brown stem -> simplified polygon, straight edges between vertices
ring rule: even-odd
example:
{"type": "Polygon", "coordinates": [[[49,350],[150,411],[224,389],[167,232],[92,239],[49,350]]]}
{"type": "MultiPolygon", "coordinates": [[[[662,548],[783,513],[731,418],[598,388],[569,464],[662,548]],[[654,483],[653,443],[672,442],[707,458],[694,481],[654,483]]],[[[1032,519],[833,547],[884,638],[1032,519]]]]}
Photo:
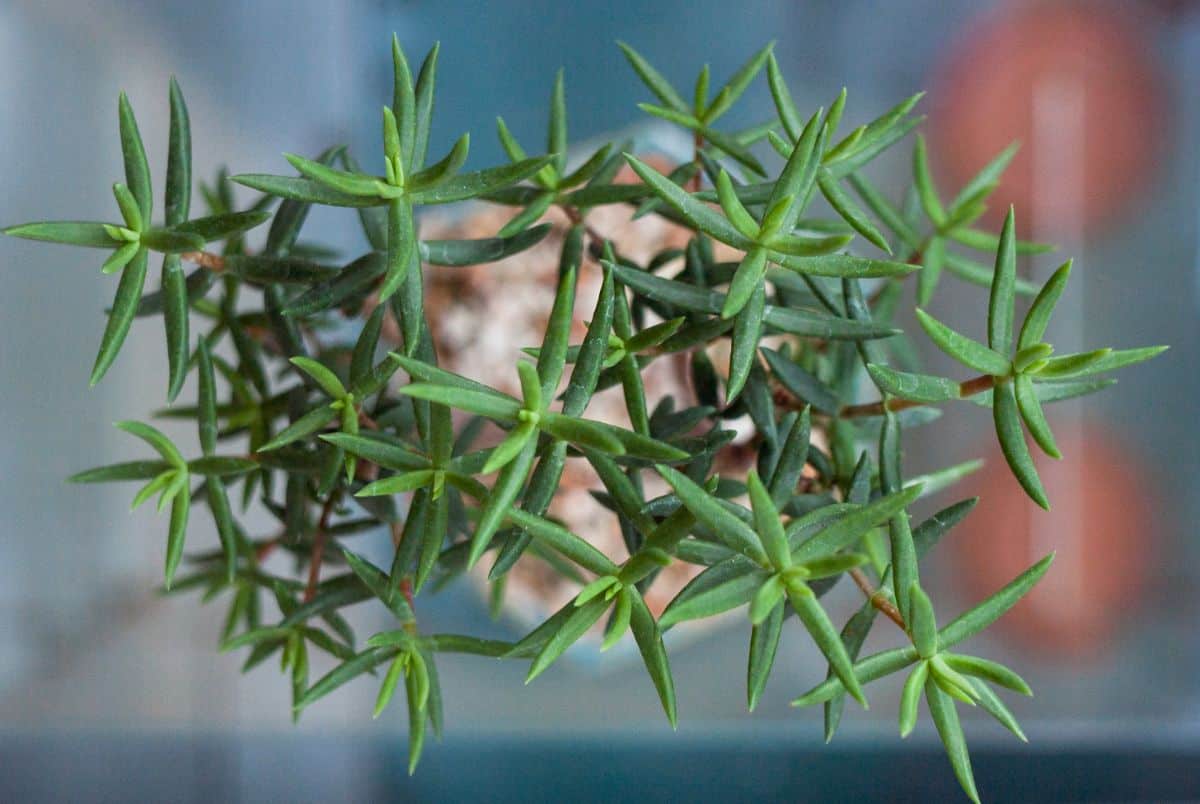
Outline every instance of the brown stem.
{"type": "Polygon", "coordinates": [[[338,496],[338,491],[330,494],[324,503],[316,529],[311,554],[308,580],[304,595],[304,602],[310,601],[314,596],[319,582],[321,565],[328,534],[329,521],[338,496]]]}
{"type": "Polygon", "coordinates": [[[854,568],[848,573],[872,605],[896,624],[902,630],[907,631],[905,622],[899,611],[884,591],[875,589],[868,577],[860,568],[854,568]]]}
{"type": "Polygon", "coordinates": [[[179,255],[182,260],[192,263],[205,268],[215,273],[222,273],[226,268],[225,259],[219,255],[204,251],[183,252],[179,255]]]}
{"type": "MultiPolygon", "coordinates": [[[[911,408],[926,406],[930,403],[898,398],[891,398],[885,402],[881,400],[877,402],[845,406],[838,411],[838,417],[843,418],[865,417],[882,415],[885,410],[895,412],[911,408]]],[[[984,375],[959,383],[959,396],[965,398],[993,388],[995,383],[995,377],[991,375],[984,375]]]]}

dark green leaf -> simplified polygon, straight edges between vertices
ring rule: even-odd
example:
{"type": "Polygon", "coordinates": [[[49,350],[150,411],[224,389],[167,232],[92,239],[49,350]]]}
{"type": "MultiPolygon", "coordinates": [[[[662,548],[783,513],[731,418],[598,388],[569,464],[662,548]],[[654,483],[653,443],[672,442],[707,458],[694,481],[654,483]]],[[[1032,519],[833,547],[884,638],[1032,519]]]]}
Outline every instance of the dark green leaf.
{"type": "Polygon", "coordinates": [[[925,693],[931,715],[955,773],[964,791],[970,799],[978,804],[979,799],[974,780],[968,752],[956,709],[953,701],[938,685],[932,677],[925,682],[925,693]]]}
{"type": "Polygon", "coordinates": [[[898,371],[884,366],[868,363],[867,368],[873,381],[885,393],[905,399],[931,403],[961,398],[959,383],[941,377],[898,371]]]}
{"type": "Polygon", "coordinates": [[[89,380],[89,385],[94,386],[100,381],[114,360],[120,349],[136,314],[144,285],[148,261],[148,252],[142,247],[124,268],[114,299],[106,327],[101,339],[101,344],[89,380]]]}
{"type": "Polygon", "coordinates": [[[182,388],[188,370],[190,346],[189,342],[188,291],[180,259],[175,255],[165,255],[163,263],[161,277],[164,319],[169,372],[167,402],[173,402],[182,388]]]}
{"type": "Polygon", "coordinates": [[[1025,317],[1020,333],[1017,345],[1018,350],[1034,346],[1042,340],[1052,313],[1068,281],[1073,261],[1069,260],[1060,266],[1042,287],[1025,317]]]}
{"type": "Polygon", "coordinates": [[[980,372],[996,376],[1005,376],[1011,371],[1011,361],[1002,354],[971,339],[951,329],[917,307],[916,312],[919,323],[936,346],[949,356],[980,372]]]}
{"type": "Polygon", "coordinates": [[[1049,511],[1049,503],[1024,437],[1021,426],[1021,420],[1012,383],[1005,382],[996,386],[993,391],[993,414],[996,432],[1004,456],[1012,472],[1031,499],[1043,508],[1049,511]]]}
{"type": "Polygon", "coordinates": [[[617,42],[632,67],[648,88],[666,105],[679,112],[688,112],[688,106],[684,100],[665,78],[639,54],[631,47],[623,42],[617,42]]]}
{"type": "Polygon", "coordinates": [[[1002,353],[1008,353],[1012,347],[1012,335],[1014,308],[1014,287],[1016,272],[1014,210],[1010,207],[1004,223],[997,252],[988,310],[988,347],[1002,353]]]}
{"type": "Polygon", "coordinates": [[[530,177],[551,161],[550,156],[527,159],[508,165],[475,172],[459,174],[431,188],[413,193],[411,199],[414,204],[426,205],[448,203],[484,195],[530,177]]]}
{"type": "Polygon", "coordinates": [[[942,628],[938,635],[940,644],[945,650],[984,630],[1014,606],[1041,578],[1049,568],[1055,556],[1051,553],[1032,566],[1004,587],[942,628]]]}
{"type": "Polygon", "coordinates": [[[185,234],[196,235],[206,242],[226,239],[259,226],[271,217],[267,211],[250,211],[225,214],[191,220],[170,226],[170,231],[185,234]]]}
{"type": "Polygon", "coordinates": [[[8,227],[2,230],[6,235],[27,239],[98,248],[115,248],[123,244],[121,240],[114,239],[107,229],[113,225],[96,222],[84,222],[62,221],[60,222],[37,222],[8,227]]]}
{"type": "Polygon", "coordinates": [[[149,223],[151,218],[152,200],[153,193],[149,166],[144,147],[133,111],[126,95],[123,91],[119,97],[119,129],[127,186],[138,203],[142,221],[149,223]]]}

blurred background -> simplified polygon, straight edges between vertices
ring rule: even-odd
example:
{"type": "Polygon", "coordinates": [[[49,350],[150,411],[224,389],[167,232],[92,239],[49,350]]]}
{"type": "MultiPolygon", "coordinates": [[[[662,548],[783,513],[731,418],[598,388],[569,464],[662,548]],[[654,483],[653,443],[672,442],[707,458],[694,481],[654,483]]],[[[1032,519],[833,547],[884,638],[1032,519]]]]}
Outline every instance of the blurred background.
{"type": "MultiPolygon", "coordinates": [[[[1056,511],[1034,515],[1004,468],[982,410],[951,410],[906,457],[910,473],[982,455],[988,466],[967,483],[984,501],[930,560],[941,615],[951,616],[1053,548],[1059,559],[1039,590],[975,647],[1022,670],[1038,697],[1011,702],[1033,743],[1024,747],[988,720],[967,723],[981,788],[991,800],[1200,800],[1200,632],[1197,628],[1200,499],[1197,335],[1200,265],[1200,2],[937,1],[724,3],[695,0],[564,2],[133,0],[6,0],[0,13],[0,223],[93,217],[110,206],[109,183],[121,173],[114,106],[119,88],[131,95],[153,165],[165,164],[167,76],[176,74],[189,100],[198,179],[227,164],[232,172],[280,172],[283,151],[307,153],[339,141],[366,155],[376,151],[378,107],[390,97],[389,33],[417,60],[435,39],[442,42],[434,142],[472,132],[471,166],[504,160],[493,133],[497,113],[526,144],[541,142],[553,71],[565,66],[572,140],[601,136],[642,121],[634,102],[649,99],[613,42],[626,40],[683,87],[706,60],[720,81],[770,38],[800,107],[814,108],[849,87],[848,124],[861,123],[922,88],[934,173],[951,192],[1014,138],[1024,145],[992,207],[1017,204],[1019,232],[1063,247],[1021,266],[1037,282],[1069,255],[1077,262],[1053,340],[1065,348],[1172,344],[1166,356],[1124,373],[1115,391],[1049,409],[1067,460],[1043,470],[1056,511]]],[[[805,639],[783,639],[772,682],[755,716],[743,711],[747,630],[739,617],[671,647],[682,726],[672,735],[636,657],[581,652],[526,688],[521,665],[451,657],[439,662],[447,702],[447,740],[430,747],[414,780],[403,775],[406,728],[402,706],[371,722],[372,683],[351,684],[290,723],[287,685],[269,665],[239,676],[240,657],[216,652],[222,613],[191,598],[159,598],[163,524],[146,508],[130,516],[126,487],[65,487],[62,478],[82,468],[139,455],[109,423],[146,415],[159,404],[166,370],[156,321],[139,324],[106,380],[90,392],[85,384],[112,284],[81,251],[0,240],[0,643],[0,796],[6,800],[458,800],[754,797],[795,799],[801,783],[819,800],[942,800],[958,793],[929,723],[902,745],[895,737],[896,686],[876,685],[871,712],[850,711],[834,744],[822,747],[819,710],[794,711],[786,703],[825,671],[805,639]]],[[[462,582],[429,607],[434,626],[514,638],[523,625],[510,615],[492,623],[477,589],[462,582]]],[[[952,326],[976,327],[986,294],[947,278],[935,305],[952,326]]],[[[352,217],[325,211],[309,219],[307,238],[358,248],[352,217]]],[[[910,148],[904,143],[870,170],[894,197],[907,185],[910,148]]],[[[736,110],[747,126],[772,114],[765,80],[756,81],[736,110]]],[[[828,598],[838,620],[859,603],[847,583],[828,598]]],[[[361,634],[386,623],[382,611],[360,609],[361,634]]]]}

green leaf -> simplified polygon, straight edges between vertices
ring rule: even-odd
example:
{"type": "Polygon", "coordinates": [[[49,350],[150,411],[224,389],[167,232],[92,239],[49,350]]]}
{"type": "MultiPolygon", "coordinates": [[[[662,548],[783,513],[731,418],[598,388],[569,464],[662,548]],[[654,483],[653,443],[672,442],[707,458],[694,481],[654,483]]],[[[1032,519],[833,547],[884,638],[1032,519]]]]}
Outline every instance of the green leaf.
{"type": "Polygon", "coordinates": [[[294,709],[301,710],[358,676],[371,670],[396,655],[396,648],[388,646],[371,648],[357,654],[351,659],[337,666],[311,686],[293,705],[294,709]]]}
{"type": "Polygon", "coordinates": [[[128,230],[135,232],[141,232],[147,223],[142,220],[141,213],[136,200],[125,185],[119,182],[113,184],[112,191],[128,230]]]}
{"type": "Polygon", "coordinates": [[[979,799],[974,780],[968,752],[956,709],[952,699],[943,692],[932,677],[925,682],[925,693],[931,715],[955,773],[964,791],[970,799],[978,804],[979,799]]]}
{"type": "Polygon", "coordinates": [[[149,165],[134,113],[126,95],[123,91],[119,97],[119,129],[127,186],[137,201],[142,220],[148,223],[151,219],[152,199],[153,193],[149,165]]]}
{"type": "Polygon", "coordinates": [[[325,185],[307,178],[299,177],[278,176],[266,174],[241,174],[230,177],[230,181],[273,196],[301,202],[315,203],[332,206],[357,207],[369,207],[379,205],[380,199],[376,196],[353,195],[341,192],[325,185]]]}
{"type": "Polygon", "coordinates": [[[425,262],[436,265],[453,266],[472,266],[498,261],[526,250],[541,241],[552,228],[551,224],[542,224],[519,232],[509,237],[498,237],[473,240],[439,240],[421,241],[420,245],[421,257],[425,262]]]}
{"type": "Polygon", "coordinates": [[[313,359],[301,356],[297,356],[289,359],[291,363],[314,381],[328,396],[335,400],[342,400],[346,395],[346,389],[335,373],[318,361],[313,359]]]}
{"type": "Polygon", "coordinates": [[[35,222],[8,227],[0,231],[7,235],[25,239],[88,247],[112,249],[123,242],[116,239],[109,233],[110,224],[95,222],[62,221],[58,222],[35,222]]]}
{"type": "Polygon", "coordinates": [[[1055,554],[1051,553],[1032,566],[1004,587],[942,628],[939,633],[939,642],[943,649],[947,649],[987,628],[1016,604],[1041,579],[1053,561],[1055,554]]]}
{"type": "Polygon", "coordinates": [[[191,491],[188,485],[188,476],[186,472],[179,472],[177,482],[181,487],[173,494],[165,562],[165,588],[169,590],[183,554],[189,511],[191,491]]]}
{"type": "Polygon", "coordinates": [[[794,142],[800,138],[803,126],[799,113],[793,101],[791,94],[773,53],[769,52],[767,58],[767,71],[769,87],[777,110],[780,121],[783,125],[789,140],[794,142]]]}
{"type": "Polygon", "coordinates": [[[660,626],[664,628],[688,620],[709,618],[749,603],[767,579],[767,574],[759,567],[739,556],[709,568],[692,580],[670,603],[659,619],[660,626]]]}
{"type": "Polygon", "coordinates": [[[637,589],[629,589],[628,593],[631,600],[630,625],[646,668],[656,689],[668,721],[673,728],[677,728],[677,714],[674,682],[660,629],[637,589]]]}
{"type": "Polygon", "coordinates": [[[929,218],[936,226],[940,226],[946,219],[945,211],[940,202],[927,162],[927,155],[924,138],[918,134],[913,155],[913,167],[914,185],[917,191],[922,207],[929,218]]]}
{"type": "Polygon", "coordinates": [[[428,168],[417,173],[406,180],[405,189],[406,193],[417,193],[425,189],[435,187],[444,182],[456,174],[466,161],[469,151],[469,134],[463,134],[444,158],[428,168]]]}
{"type": "Polygon", "coordinates": [[[558,439],[615,456],[625,455],[625,445],[607,429],[588,420],[573,418],[553,413],[544,413],[541,418],[540,427],[548,434],[558,439]]]}
{"type": "Polygon", "coordinates": [[[996,185],[1019,148],[1019,143],[1014,142],[1003,150],[986,165],[970,180],[964,185],[951,204],[951,211],[955,210],[966,201],[976,195],[986,188],[996,185]]]}
{"type": "MultiPolygon", "coordinates": [[[[764,322],[781,331],[803,336],[832,339],[864,339],[888,337],[898,331],[889,327],[868,322],[853,321],[808,311],[765,305],[763,314],[764,322]]],[[[621,282],[644,296],[676,306],[688,311],[718,314],[723,304],[722,294],[679,281],[666,279],[637,268],[610,262],[602,261],[621,282]]]]}
{"type": "Polygon", "coordinates": [[[501,443],[493,449],[487,461],[481,470],[481,474],[490,474],[497,471],[514,460],[531,440],[535,441],[538,430],[538,425],[530,421],[522,421],[515,426],[501,443]]]}
{"type": "Polygon", "coordinates": [[[1068,260],[1059,267],[1043,286],[1034,300],[1024,320],[1018,340],[1017,349],[1022,350],[1035,345],[1042,340],[1052,313],[1068,281],[1073,261],[1068,260]]]}
{"type": "Polygon", "coordinates": [[[504,422],[512,422],[516,420],[521,409],[521,403],[512,398],[494,391],[482,392],[469,389],[429,383],[415,383],[399,388],[400,393],[411,397],[449,406],[491,419],[504,422]]]}
{"type": "Polygon", "coordinates": [[[536,656],[524,683],[528,684],[544,671],[597,622],[609,605],[609,601],[600,596],[579,607],[572,606],[573,610],[563,623],[536,656]]]}
{"type": "MultiPolygon", "coordinates": [[[[891,649],[868,657],[855,663],[854,672],[860,683],[867,683],[898,671],[918,660],[919,657],[915,648],[910,647],[891,649]]],[[[845,689],[839,677],[834,676],[817,685],[792,701],[792,706],[806,706],[826,702],[845,689]]]]}
{"type": "Polygon", "coordinates": [[[493,537],[506,517],[527,477],[537,449],[537,438],[528,437],[518,455],[502,469],[480,513],[479,521],[471,538],[467,563],[468,569],[474,566],[489,547],[493,537]]]}
{"type": "Polygon", "coordinates": [[[752,240],[756,240],[759,233],[759,225],[742,204],[728,174],[724,169],[717,176],[716,187],[719,201],[725,215],[743,236],[752,240]]]}
{"type": "Polygon", "coordinates": [[[809,404],[816,410],[833,415],[840,409],[841,404],[835,393],[823,383],[780,352],[762,347],[761,352],[775,377],[793,396],[809,404]]]}
{"type": "MultiPolygon", "coordinates": [[[[797,562],[806,564],[816,559],[828,556],[844,548],[852,546],[871,529],[897,516],[904,516],[904,510],[920,496],[921,488],[914,486],[897,491],[831,520],[815,534],[800,544],[793,552],[792,557],[797,562]]],[[[789,536],[805,520],[799,519],[789,525],[789,536]]]]}
{"type": "Polygon", "coordinates": [[[684,506],[702,523],[712,530],[715,538],[730,548],[745,555],[760,564],[767,560],[767,556],[760,543],[758,536],[750,526],[724,508],[713,496],[685,475],[667,466],[659,465],[655,469],[673,489],[684,506]]]}
{"type": "Polygon", "coordinates": [[[989,713],[1000,723],[1017,737],[1024,742],[1029,742],[1027,738],[1013,714],[1001,700],[983,681],[972,678],[968,680],[975,692],[979,706],[989,713]]]}
{"type": "Polygon", "coordinates": [[[140,240],[143,247],[165,253],[177,253],[201,250],[204,245],[204,240],[200,236],[176,230],[158,229],[149,229],[141,233],[140,240]]]}
{"type": "Polygon", "coordinates": [[[979,678],[1028,696],[1032,696],[1032,691],[1024,680],[1018,674],[1001,664],[978,657],[947,653],[944,657],[946,663],[951,667],[959,672],[979,678]]]}
{"type": "Polygon", "coordinates": [[[392,107],[398,123],[398,135],[400,156],[405,166],[411,165],[416,135],[416,100],[411,73],[404,52],[395,33],[392,38],[393,78],[393,100],[392,107]]]}
{"type": "Polygon", "coordinates": [[[426,155],[433,110],[437,61],[441,43],[435,42],[423,61],[418,74],[414,93],[415,119],[415,128],[411,164],[414,169],[423,165],[426,155]]]}
{"type": "Polygon", "coordinates": [[[114,424],[117,428],[139,438],[148,444],[174,467],[182,469],[186,466],[186,462],[179,451],[164,433],[150,425],[136,421],[121,421],[114,424]]]}
{"type": "Polygon", "coordinates": [[[271,217],[270,213],[265,211],[252,210],[248,211],[225,214],[190,220],[170,226],[172,232],[197,236],[208,242],[226,239],[259,226],[271,217]]]}
{"type": "Polygon", "coordinates": [[[1028,448],[1021,427],[1021,420],[1012,384],[1005,382],[997,385],[993,391],[993,415],[997,436],[1004,456],[1015,477],[1031,499],[1044,509],[1049,510],[1049,503],[1028,448]]]}
{"type": "Polygon", "coordinates": [[[233,456],[217,456],[213,455],[191,460],[187,463],[188,471],[197,475],[214,476],[219,477],[243,474],[258,469],[259,465],[255,460],[233,456]]]}
{"type": "Polygon", "coordinates": [[[271,451],[313,434],[321,430],[338,416],[338,411],[328,405],[322,405],[305,414],[282,431],[278,433],[275,437],[257,449],[259,453],[271,451]]]}
{"type": "Polygon", "coordinates": [[[567,118],[563,70],[560,68],[557,72],[550,102],[547,148],[547,152],[554,155],[553,163],[556,172],[560,173],[565,170],[566,162],[566,151],[568,143],[567,118]]]}
{"type": "Polygon", "coordinates": [[[398,683],[405,669],[409,654],[399,653],[393,660],[381,684],[376,700],[372,716],[377,719],[383,712],[389,704],[398,683]]]}
{"type": "Polygon", "coordinates": [[[779,571],[786,569],[792,565],[790,547],[777,509],[756,471],[752,469],[747,476],[747,487],[754,517],[755,530],[772,565],[779,571]]]}
{"type": "Polygon", "coordinates": [[[688,109],[688,105],[673,87],[656,69],[631,47],[623,42],[617,42],[630,64],[646,86],[665,104],[676,111],[686,113],[688,109]]]}
{"type": "Polygon", "coordinates": [[[425,205],[449,203],[485,195],[530,177],[551,161],[551,156],[543,156],[529,159],[507,165],[475,172],[458,174],[430,188],[414,192],[410,195],[412,203],[425,205]]]}
{"type": "MultiPolygon", "coordinates": [[[[986,266],[962,256],[952,251],[946,251],[944,256],[945,262],[944,266],[946,270],[963,280],[976,285],[990,288],[994,277],[994,271],[986,266]]],[[[1038,291],[1037,285],[1017,276],[1014,286],[1015,292],[1028,296],[1034,296],[1038,291]]]]}
{"type": "MultiPolygon", "coordinates": [[[[536,375],[540,380],[540,396],[549,400],[557,390],[564,370],[574,312],[577,274],[582,258],[583,234],[581,226],[571,228],[564,243],[559,269],[560,278],[546,328],[545,338],[537,359],[536,375]]],[[[535,409],[541,409],[540,401],[535,409]]]]}
{"type": "Polygon", "coordinates": [[[1007,376],[1011,369],[1011,361],[1002,354],[971,339],[953,330],[926,313],[918,307],[915,312],[920,324],[935,345],[946,354],[967,366],[983,373],[995,376],[1007,376]]]}
{"type": "Polygon", "coordinates": [[[639,160],[631,154],[625,153],[624,157],[632,169],[655,194],[678,212],[690,223],[702,231],[725,243],[741,250],[749,250],[754,244],[745,237],[727,220],[709,206],[695,198],[685,190],[657,171],[639,160]]]}
{"type": "MultiPolygon", "coordinates": [[[[386,301],[413,274],[414,281],[419,281],[419,273],[414,274],[414,269],[419,270],[419,266],[415,262],[418,243],[413,216],[412,206],[406,199],[395,199],[388,205],[388,241],[386,274],[379,292],[380,301],[386,301]]],[[[405,343],[409,342],[410,331],[406,330],[405,343]]]]}
{"type": "Polygon", "coordinates": [[[721,311],[721,317],[728,320],[743,309],[762,284],[766,269],[767,250],[763,248],[753,248],[745,256],[739,265],[733,277],[721,311]]]}
{"type": "Polygon", "coordinates": [[[580,537],[563,527],[540,516],[512,507],[503,515],[509,522],[516,526],[529,531],[535,540],[553,549],[585,569],[598,575],[612,575],[618,572],[619,568],[601,552],[580,537]]]}
{"type": "Polygon", "coordinates": [[[945,240],[940,237],[932,237],[922,256],[922,269],[918,277],[917,303],[921,306],[927,306],[932,299],[935,290],[943,267],[945,263],[945,240]]]}
{"type": "Polygon", "coordinates": [[[996,257],[995,269],[991,289],[988,312],[988,347],[999,352],[1006,353],[1012,348],[1012,333],[1014,309],[1014,286],[1016,274],[1015,239],[1015,214],[1011,205],[1002,230],[996,257]]]}
{"type": "Polygon", "coordinates": [[[782,604],[774,607],[768,615],[758,624],[754,626],[751,633],[747,674],[747,702],[749,711],[754,711],[764,690],[774,662],[781,634],[785,608],[782,604]]]}
{"type": "Polygon", "coordinates": [[[167,401],[173,403],[181,390],[188,371],[190,350],[188,308],[189,304],[186,280],[179,257],[173,255],[166,255],[163,262],[161,280],[166,341],[169,371],[167,401]]]}
{"type": "Polygon", "coordinates": [[[119,352],[137,311],[145,281],[148,262],[148,253],[145,248],[139,248],[132,260],[124,267],[89,381],[89,386],[95,386],[103,377],[119,352]]]}
{"type": "Polygon", "coordinates": [[[785,593],[784,581],[780,575],[776,574],[768,577],[751,598],[749,610],[749,615],[751,623],[756,626],[762,623],[780,603],[784,599],[785,593]]]}
{"type": "Polygon", "coordinates": [[[818,185],[823,195],[836,212],[856,231],[877,247],[890,255],[892,250],[886,239],[866,214],[832,176],[823,170],[818,177],[818,185]]]}
{"type": "Polygon", "coordinates": [[[909,595],[910,603],[910,619],[909,628],[914,645],[921,656],[927,658],[932,657],[938,650],[937,638],[938,636],[935,615],[931,601],[918,583],[914,582],[910,587],[909,595]]]}
{"type": "Polygon", "coordinates": [[[1047,455],[1054,458],[1062,458],[1037,396],[1033,381],[1027,376],[1022,375],[1014,379],[1014,393],[1019,412],[1034,440],[1047,455]]]}
{"type": "Polygon", "coordinates": [[[165,221],[168,226],[176,225],[188,219],[191,190],[191,140],[189,114],[182,93],[175,78],[171,77],[169,87],[170,123],[168,145],[168,160],[164,198],[165,221]]]}
{"type": "Polygon", "coordinates": [[[172,468],[174,464],[164,461],[150,461],[140,460],[109,465],[90,469],[74,474],[67,478],[67,482],[74,483],[90,483],[130,481],[151,479],[172,468]]]}
{"type": "Polygon", "coordinates": [[[730,107],[744,92],[750,83],[762,69],[768,58],[772,53],[774,42],[761,49],[737,70],[717,93],[715,101],[705,112],[705,121],[710,124],[727,111],[730,107]]]}
{"type": "Polygon", "coordinates": [[[356,435],[341,433],[332,433],[320,435],[321,439],[352,454],[386,469],[401,472],[423,469],[429,467],[429,459],[410,450],[407,445],[394,437],[382,434],[364,432],[356,435]]]}
{"type": "Polygon", "coordinates": [[[355,493],[355,497],[363,497],[398,494],[411,492],[431,484],[435,473],[430,469],[421,469],[406,472],[369,483],[355,493]]]}
{"type": "Polygon", "coordinates": [[[881,390],[888,394],[905,399],[931,403],[956,399],[961,397],[959,383],[946,378],[900,371],[872,363],[867,363],[867,369],[872,379],[881,390]]]}
{"type": "MultiPolygon", "coordinates": [[[[1167,350],[1168,346],[1154,346],[1124,350],[1113,350],[1076,363],[1059,364],[1052,370],[1049,365],[1036,375],[1039,381],[1042,377],[1054,380],[1065,380],[1107,372],[1146,361],[1167,350]]],[[[1054,358],[1049,362],[1054,365],[1054,358]]]]}
{"type": "Polygon", "coordinates": [[[740,395],[750,375],[751,370],[755,364],[759,343],[762,336],[765,316],[765,284],[760,282],[753,290],[747,302],[735,318],[730,353],[730,364],[726,390],[726,404],[730,403],[740,395]]]}
{"type": "MultiPolygon", "coordinates": [[[[768,210],[778,208],[784,210],[770,230],[787,233],[791,231],[805,206],[819,168],[824,144],[824,138],[818,112],[813,114],[793,147],[787,161],[772,190],[765,205],[768,210]]],[[[768,212],[769,217],[775,217],[768,212]]]]}
{"type": "Polygon", "coordinates": [[[899,731],[902,738],[907,737],[913,730],[917,721],[920,698],[929,675],[929,667],[927,662],[922,661],[915,667],[906,680],[902,693],[899,708],[899,731]]]}
{"type": "Polygon", "coordinates": [[[867,707],[866,699],[859,681],[855,674],[855,668],[837,631],[813,593],[806,585],[790,585],[788,590],[789,598],[801,621],[849,694],[865,708],[867,707]]]}

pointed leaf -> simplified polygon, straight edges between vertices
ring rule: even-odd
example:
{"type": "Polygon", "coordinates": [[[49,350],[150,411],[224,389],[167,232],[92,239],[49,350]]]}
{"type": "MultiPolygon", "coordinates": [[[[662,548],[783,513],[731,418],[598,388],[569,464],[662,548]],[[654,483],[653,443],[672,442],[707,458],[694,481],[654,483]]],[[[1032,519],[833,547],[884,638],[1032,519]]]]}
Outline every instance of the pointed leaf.
{"type": "Polygon", "coordinates": [[[1004,456],[1015,477],[1031,499],[1044,509],[1049,510],[1049,502],[1026,443],[1022,429],[1020,416],[1012,384],[1005,382],[996,386],[993,391],[993,415],[997,436],[1004,456]]]}
{"type": "Polygon", "coordinates": [[[996,376],[1005,376],[1011,371],[1011,361],[1001,353],[983,345],[953,330],[926,313],[918,307],[915,312],[920,324],[935,345],[949,356],[978,371],[996,376]]]}

